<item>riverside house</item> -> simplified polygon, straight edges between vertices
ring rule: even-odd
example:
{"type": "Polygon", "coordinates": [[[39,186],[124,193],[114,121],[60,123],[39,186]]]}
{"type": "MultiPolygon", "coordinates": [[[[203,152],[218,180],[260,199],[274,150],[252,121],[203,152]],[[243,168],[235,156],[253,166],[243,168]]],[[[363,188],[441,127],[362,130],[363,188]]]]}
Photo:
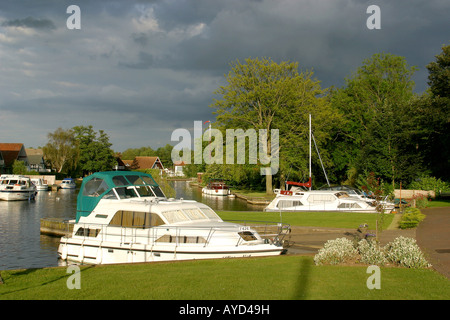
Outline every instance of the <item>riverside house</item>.
{"type": "Polygon", "coordinates": [[[0,143],[0,151],[1,155],[0,162],[0,173],[12,173],[12,168],[14,161],[23,161],[29,171],[29,164],[28,157],[23,144],[21,143],[0,143]]]}

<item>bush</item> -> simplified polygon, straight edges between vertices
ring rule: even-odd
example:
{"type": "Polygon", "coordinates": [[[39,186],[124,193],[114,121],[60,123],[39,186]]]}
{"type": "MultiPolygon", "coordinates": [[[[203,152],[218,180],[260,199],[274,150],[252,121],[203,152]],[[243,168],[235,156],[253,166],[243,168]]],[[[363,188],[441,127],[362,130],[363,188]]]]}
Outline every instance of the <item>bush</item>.
{"type": "Polygon", "coordinates": [[[435,196],[438,197],[443,192],[450,192],[450,186],[448,183],[435,178],[436,177],[425,176],[423,176],[418,179],[414,181],[409,185],[409,189],[416,190],[427,190],[425,191],[431,190],[435,191],[435,196]]]}
{"type": "Polygon", "coordinates": [[[399,227],[402,229],[415,228],[426,216],[423,214],[421,212],[418,208],[414,208],[408,207],[403,214],[400,222],[399,223],[399,227]]]}
{"type": "Polygon", "coordinates": [[[374,265],[384,265],[388,262],[383,251],[376,242],[375,240],[371,239],[369,240],[363,239],[358,242],[358,246],[357,248],[360,255],[360,262],[362,263],[374,265]]]}
{"type": "Polygon", "coordinates": [[[350,262],[358,257],[358,251],[354,247],[352,241],[346,238],[338,238],[334,240],[329,240],[324,244],[324,248],[320,249],[316,255],[315,254],[314,260],[316,265],[331,264],[333,265],[343,263],[350,262]]]}
{"type": "Polygon", "coordinates": [[[400,236],[393,241],[387,244],[384,249],[386,255],[386,259],[390,262],[400,266],[411,268],[426,268],[431,266],[426,260],[423,254],[413,238],[408,238],[400,236]]]}
{"type": "Polygon", "coordinates": [[[391,263],[397,266],[412,268],[427,268],[432,266],[426,260],[420,249],[417,245],[415,239],[407,238],[401,236],[381,248],[374,239],[364,239],[360,240],[355,248],[352,241],[346,238],[339,238],[334,240],[330,240],[325,243],[324,248],[320,249],[314,258],[315,265],[320,265],[329,264],[333,265],[357,261],[365,264],[376,265],[383,265],[391,263]]]}

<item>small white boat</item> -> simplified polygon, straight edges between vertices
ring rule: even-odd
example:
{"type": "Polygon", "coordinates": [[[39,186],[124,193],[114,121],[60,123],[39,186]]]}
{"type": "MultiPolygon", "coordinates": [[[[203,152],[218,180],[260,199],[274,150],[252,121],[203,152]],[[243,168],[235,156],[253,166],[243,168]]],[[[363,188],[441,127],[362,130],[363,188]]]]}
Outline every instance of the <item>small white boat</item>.
{"type": "Polygon", "coordinates": [[[75,189],[76,187],[76,185],[74,179],[70,178],[67,178],[63,179],[60,185],[60,188],[63,189],[75,189]]]}
{"type": "Polygon", "coordinates": [[[279,191],[274,199],[265,209],[265,211],[273,211],[277,212],[288,211],[330,211],[353,212],[377,212],[374,204],[372,203],[361,200],[350,196],[347,192],[343,191],[324,190],[304,191],[297,187],[293,186],[289,191],[279,191]]]}
{"type": "Polygon", "coordinates": [[[0,200],[12,201],[17,200],[31,200],[35,198],[36,194],[36,186],[31,182],[30,178],[20,175],[0,175],[0,200]]]}
{"type": "Polygon", "coordinates": [[[342,186],[338,186],[326,187],[319,189],[322,190],[340,190],[344,191],[348,193],[350,197],[354,198],[370,203],[374,205],[377,205],[377,201],[382,208],[386,212],[390,212],[395,209],[395,203],[391,201],[388,200],[388,196],[383,197],[383,199],[379,199],[378,201],[373,197],[360,190],[353,188],[349,186],[344,185],[342,186]]]}
{"type": "Polygon", "coordinates": [[[31,179],[32,183],[36,186],[36,190],[39,191],[48,191],[49,186],[47,185],[49,184],[45,184],[43,179],[39,178],[40,179],[31,179]]]}
{"type": "Polygon", "coordinates": [[[202,187],[202,192],[203,194],[219,196],[226,196],[231,195],[231,192],[228,185],[222,180],[220,179],[213,179],[209,181],[209,182],[203,189],[202,187]]]}
{"type": "Polygon", "coordinates": [[[279,255],[285,251],[283,247],[283,238],[290,230],[287,224],[274,224],[266,238],[256,231],[256,226],[247,226],[224,221],[207,205],[195,201],[167,199],[151,175],[139,172],[112,171],[108,172],[98,172],[83,179],[77,202],[77,214],[71,237],[61,237],[58,253],[61,259],[82,263],[99,264],[124,263],[240,257],[279,255]]]}

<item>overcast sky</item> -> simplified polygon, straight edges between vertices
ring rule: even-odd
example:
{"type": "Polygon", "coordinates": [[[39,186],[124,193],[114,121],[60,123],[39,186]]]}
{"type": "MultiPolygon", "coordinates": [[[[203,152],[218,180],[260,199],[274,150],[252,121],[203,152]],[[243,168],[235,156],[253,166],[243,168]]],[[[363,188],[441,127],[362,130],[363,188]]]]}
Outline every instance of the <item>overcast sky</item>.
{"type": "Polygon", "coordinates": [[[417,93],[423,92],[427,87],[427,71],[425,67],[441,50],[442,45],[450,43],[450,0],[399,0],[367,1],[345,0],[172,0],[168,1],[94,0],[18,0],[14,1],[0,0],[0,142],[22,142],[27,147],[44,146],[47,141],[47,134],[60,127],[67,129],[77,125],[92,125],[96,131],[102,128],[109,136],[115,151],[145,146],[156,148],[171,143],[171,134],[175,128],[193,129],[194,121],[215,120],[210,105],[215,97],[213,93],[224,81],[230,62],[251,57],[269,57],[278,62],[289,60],[299,63],[300,71],[313,69],[316,77],[324,87],[344,85],[344,80],[361,65],[363,60],[376,53],[385,52],[404,56],[409,64],[420,68],[415,77],[417,93]],[[371,15],[365,12],[370,5],[378,5],[381,10],[381,30],[369,30],[365,23],[371,15]],[[72,15],[65,12],[70,5],[77,5],[81,10],[81,30],[67,29],[66,21],[72,15]]]}

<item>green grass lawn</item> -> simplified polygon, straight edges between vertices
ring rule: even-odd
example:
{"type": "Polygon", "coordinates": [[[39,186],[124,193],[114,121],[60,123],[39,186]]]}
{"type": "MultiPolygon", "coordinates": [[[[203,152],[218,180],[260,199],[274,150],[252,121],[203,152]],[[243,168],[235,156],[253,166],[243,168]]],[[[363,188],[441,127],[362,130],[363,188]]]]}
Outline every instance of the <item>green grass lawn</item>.
{"type": "Polygon", "coordinates": [[[259,258],[202,260],[166,263],[133,264],[85,267],[81,267],[80,280],[81,288],[69,290],[66,285],[69,275],[65,267],[8,271],[2,271],[1,275],[4,281],[0,286],[0,300],[9,299],[149,299],[176,300],[277,300],[318,299],[347,300],[352,299],[377,300],[384,299],[388,300],[401,299],[407,300],[438,299],[450,299],[450,281],[435,271],[427,269],[381,268],[381,289],[368,289],[366,283],[369,276],[366,266],[315,266],[311,256],[289,256],[283,256],[259,258]]]}
{"type": "Polygon", "coordinates": [[[450,200],[448,199],[440,199],[438,200],[434,200],[428,201],[427,207],[431,207],[429,208],[436,207],[449,207],[450,205],[450,200]]]}
{"type": "MultiPolygon", "coordinates": [[[[357,229],[359,225],[366,223],[369,225],[369,229],[375,229],[376,224],[377,214],[373,213],[341,212],[283,212],[280,218],[280,213],[276,212],[250,212],[228,211],[217,211],[218,215],[225,220],[246,220],[280,222],[287,223],[293,226],[307,226],[318,227],[341,228],[357,229]]],[[[389,226],[395,214],[384,214],[383,228],[384,230],[389,226]]]]}

